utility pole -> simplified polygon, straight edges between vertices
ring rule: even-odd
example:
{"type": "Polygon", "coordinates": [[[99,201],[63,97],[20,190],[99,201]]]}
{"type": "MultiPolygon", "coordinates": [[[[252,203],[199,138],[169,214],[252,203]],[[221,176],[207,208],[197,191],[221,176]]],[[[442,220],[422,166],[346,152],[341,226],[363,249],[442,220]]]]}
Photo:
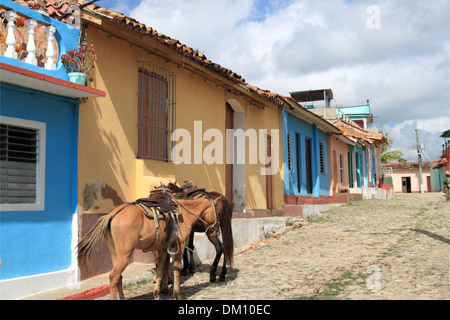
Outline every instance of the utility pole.
{"type": "Polygon", "coordinates": [[[418,129],[415,129],[416,133],[417,152],[418,154],[419,173],[419,177],[420,193],[424,193],[423,183],[422,170],[422,161],[421,148],[419,142],[419,140],[418,129]]]}

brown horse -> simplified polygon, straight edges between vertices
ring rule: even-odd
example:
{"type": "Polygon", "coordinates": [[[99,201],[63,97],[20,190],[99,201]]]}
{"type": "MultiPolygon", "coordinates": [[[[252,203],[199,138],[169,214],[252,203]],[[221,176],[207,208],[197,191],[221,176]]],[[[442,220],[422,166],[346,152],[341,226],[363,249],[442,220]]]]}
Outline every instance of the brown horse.
{"type": "MultiPolygon", "coordinates": [[[[137,203],[119,205],[107,215],[99,219],[98,223],[78,242],[78,256],[80,260],[80,266],[85,269],[87,261],[95,244],[104,236],[112,258],[113,268],[109,275],[110,281],[110,299],[116,299],[118,290],[120,299],[124,299],[122,284],[122,273],[128,264],[129,258],[135,249],[140,249],[146,251],[154,250],[158,251],[160,261],[166,261],[167,251],[168,246],[164,244],[166,221],[162,219],[159,220],[159,225],[145,214],[145,210],[137,203]]],[[[181,299],[180,290],[180,279],[181,261],[186,241],[191,232],[193,226],[202,221],[212,226],[216,220],[216,214],[214,208],[218,200],[201,199],[191,200],[176,200],[170,195],[170,211],[174,206],[174,202],[178,207],[178,241],[179,251],[175,254],[174,265],[174,287],[173,294],[176,299],[181,299]]],[[[162,279],[164,275],[163,290],[167,285],[167,275],[162,273],[168,271],[163,268],[165,263],[159,263],[156,272],[157,279],[154,291],[154,298],[159,300],[161,289],[162,279]]],[[[224,242],[229,241],[224,234],[224,242]]]]}
{"type": "MultiPolygon", "coordinates": [[[[183,257],[183,265],[182,274],[187,274],[188,270],[193,273],[195,268],[193,256],[194,244],[193,246],[194,236],[194,232],[204,232],[209,240],[214,246],[216,251],[216,255],[210,270],[210,282],[216,281],[216,273],[218,264],[223,253],[224,259],[221,273],[219,277],[219,281],[225,281],[225,277],[227,273],[226,265],[229,257],[232,257],[234,253],[234,244],[228,241],[223,245],[219,237],[219,233],[216,226],[211,228],[200,221],[198,224],[194,225],[187,244],[183,257]],[[188,258],[188,250],[190,258],[188,258]]],[[[190,182],[185,181],[185,185],[178,187],[176,183],[169,183],[167,188],[172,191],[175,197],[181,199],[196,199],[201,198],[219,200],[216,207],[218,220],[217,221],[222,233],[232,233],[231,227],[232,209],[230,204],[224,195],[214,191],[208,192],[203,189],[199,189],[190,182]]],[[[231,234],[227,237],[232,239],[231,234]]]]}

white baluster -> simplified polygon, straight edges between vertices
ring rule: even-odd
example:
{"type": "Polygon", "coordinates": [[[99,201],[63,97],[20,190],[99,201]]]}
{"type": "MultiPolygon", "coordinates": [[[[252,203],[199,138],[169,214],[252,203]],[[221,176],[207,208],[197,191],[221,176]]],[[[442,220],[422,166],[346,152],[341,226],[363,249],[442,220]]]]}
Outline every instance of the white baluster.
{"type": "Polygon", "coordinates": [[[4,56],[11,58],[17,59],[17,54],[15,50],[16,38],[15,40],[14,29],[14,21],[17,16],[16,12],[10,10],[5,12],[5,16],[8,21],[7,28],[7,37],[6,39],[7,49],[5,52],[4,56]]]}
{"type": "Polygon", "coordinates": [[[36,51],[35,40],[35,29],[37,25],[37,21],[33,19],[27,19],[26,22],[28,29],[28,41],[26,49],[28,53],[26,58],[25,61],[26,62],[30,64],[37,65],[36,51]]]}
{"type": "Polygon", "coordinates": [[[45,31],[46,31],[48,35],[47,40],[47,52],[46,50],[47,61],[45,64],[45,69],[50,70],[56,70],[56,64],[54,63],[55,51],[53,47],[54,40],[53,36],[56,30],[56,28],[55,27],[50,25],[50,26],[45,27],[45,31]]]}

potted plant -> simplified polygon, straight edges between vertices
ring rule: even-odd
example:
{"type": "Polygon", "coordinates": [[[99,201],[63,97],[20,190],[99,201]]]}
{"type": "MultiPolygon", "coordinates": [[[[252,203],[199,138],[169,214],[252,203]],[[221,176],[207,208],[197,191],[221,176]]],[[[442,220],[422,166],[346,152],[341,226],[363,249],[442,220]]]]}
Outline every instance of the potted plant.
{"type": "Polygon", "coordinates": [[[70,50],[66,54],[62,55],[61,60],[64,66],[68,73],[69,79],[72,82],[84,85],[86,85],[87,74],[90,70],[95,68],[94,62],[96,59],[95,51],[93,45],[88,45],[85,41],[78,49],[70,50]]]}

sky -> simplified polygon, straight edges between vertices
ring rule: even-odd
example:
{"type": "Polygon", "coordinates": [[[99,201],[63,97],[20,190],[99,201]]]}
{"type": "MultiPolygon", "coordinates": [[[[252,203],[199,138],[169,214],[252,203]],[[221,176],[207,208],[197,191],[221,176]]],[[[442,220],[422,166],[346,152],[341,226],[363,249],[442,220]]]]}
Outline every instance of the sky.
{"type": "MultiPolygon", "coordinates": [[[[284,95],[297,91],[331,88],[335,94],[331,106],[341,105],[348,106],[365,104],[369,98],[375,125],[394,139],[392,149],[401,150],[408,161],[417,161],[417,154],[415,129],[418,129],[420,144],[425,145],[424,160],[436,160],[441,153],[444,139],[439,137],[443,131],[450,129],[449,80],[450,69],[449,62],[449,0],[265,0],[99,0],[97,4],[131,17],[205,54],[208,59],[241,75],[249,84],[284,95]]],[[[324,103],[317,103],[318,108],[324,103]]]]}

